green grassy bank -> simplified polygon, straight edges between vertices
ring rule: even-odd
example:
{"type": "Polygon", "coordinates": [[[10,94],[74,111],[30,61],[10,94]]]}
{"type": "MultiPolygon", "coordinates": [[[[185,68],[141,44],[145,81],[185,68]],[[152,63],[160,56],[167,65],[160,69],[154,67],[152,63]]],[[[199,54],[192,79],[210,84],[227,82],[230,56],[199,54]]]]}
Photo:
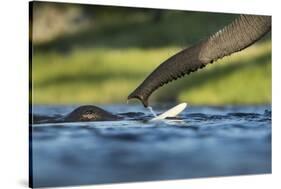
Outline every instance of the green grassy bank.
{"type": "MultiPolygon", "coordinates": [[[[125,103],[129,93],[142,82],[145,77],[162,62],[169,57],[181,49],[175,46],[173,47],[135,48],[108,48],[104,47],[80,48],[74,48],[71,54],[66,55],[52,51],[41,51],[34,53],[32,67],[33,89],[32,93],[33,103],[38,104],[96,103],[125,103]]],[[[193,73],[179,80],[173,82],[163,87],[154,94],[151,99],[152,102],[161,101],[185,101],[191,104],[211,104],[215,105],[224,104],[258,104],[271,103],[271,41],[263,41],[243,51],[223,59],[213,64],[209,65],[204,69],[193,73]]]]}

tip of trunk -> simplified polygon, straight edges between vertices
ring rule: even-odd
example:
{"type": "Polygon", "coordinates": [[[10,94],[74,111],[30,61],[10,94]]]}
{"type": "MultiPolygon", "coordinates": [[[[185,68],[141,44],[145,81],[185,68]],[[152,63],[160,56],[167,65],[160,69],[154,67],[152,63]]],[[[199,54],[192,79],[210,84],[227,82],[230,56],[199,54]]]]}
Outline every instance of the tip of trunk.
{"type": "Polygon", "coordinates": [[[148,101],[147,97],[144,96],[140,94],[137,94],[133,92],[134,93],[132,93],[128,96],[127,100],[133,99],[137,99],[141,101],[144,107],[148,107],[148,101]]]}

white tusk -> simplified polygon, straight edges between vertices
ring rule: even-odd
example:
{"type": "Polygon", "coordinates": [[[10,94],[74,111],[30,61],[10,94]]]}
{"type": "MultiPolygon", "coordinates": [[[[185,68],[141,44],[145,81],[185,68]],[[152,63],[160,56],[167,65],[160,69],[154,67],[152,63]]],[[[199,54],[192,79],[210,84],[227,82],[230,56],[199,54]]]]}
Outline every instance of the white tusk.
{"type": "Polygon", "coordinates": [[[178,115],[180,113],[186,108],[187,104],[188,103],[182,103],[170,109],[154,118],[149,121],[155,121],[164,119],[168,117],[174,117],[178,115]]]}

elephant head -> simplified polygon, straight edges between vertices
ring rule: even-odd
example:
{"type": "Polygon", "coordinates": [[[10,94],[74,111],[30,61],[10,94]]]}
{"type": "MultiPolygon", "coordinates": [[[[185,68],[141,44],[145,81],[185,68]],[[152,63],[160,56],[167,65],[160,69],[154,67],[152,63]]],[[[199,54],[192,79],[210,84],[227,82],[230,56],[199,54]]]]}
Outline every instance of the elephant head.
{"type": "Polygon", "coordinates": [[[228,25],[206,39],[192,46],[181,51],[168,59],[161,64],[128,96],[128,99],[135,98],[139,99],[146,108],[148,105],[148,98],[156,89],[169,82],[177,79],[206,66],[206,65],[226,56],[244,49],[253,44],[271,30],[271,17],[269,16],[241,15],[228,25]]]}

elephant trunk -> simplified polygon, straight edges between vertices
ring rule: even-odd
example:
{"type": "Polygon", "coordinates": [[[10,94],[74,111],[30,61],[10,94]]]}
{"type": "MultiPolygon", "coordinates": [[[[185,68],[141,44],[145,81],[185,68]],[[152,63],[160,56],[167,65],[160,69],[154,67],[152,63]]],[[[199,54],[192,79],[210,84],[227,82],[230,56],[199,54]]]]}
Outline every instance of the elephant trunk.
{"type": "Polygon", "coordinates": [[[135,98],[139,99],[146,108],[148,105],[148,98],[155,90],[167,83],[197,70],[218,59],[244,49],[254,43],[266,34],[271,28],[271,16],[266,16],[241,15],[231,23],[213,35],[197,44],[183,50],[168,59],[161,64],[128,96],[128,99],[135,98]]]}

